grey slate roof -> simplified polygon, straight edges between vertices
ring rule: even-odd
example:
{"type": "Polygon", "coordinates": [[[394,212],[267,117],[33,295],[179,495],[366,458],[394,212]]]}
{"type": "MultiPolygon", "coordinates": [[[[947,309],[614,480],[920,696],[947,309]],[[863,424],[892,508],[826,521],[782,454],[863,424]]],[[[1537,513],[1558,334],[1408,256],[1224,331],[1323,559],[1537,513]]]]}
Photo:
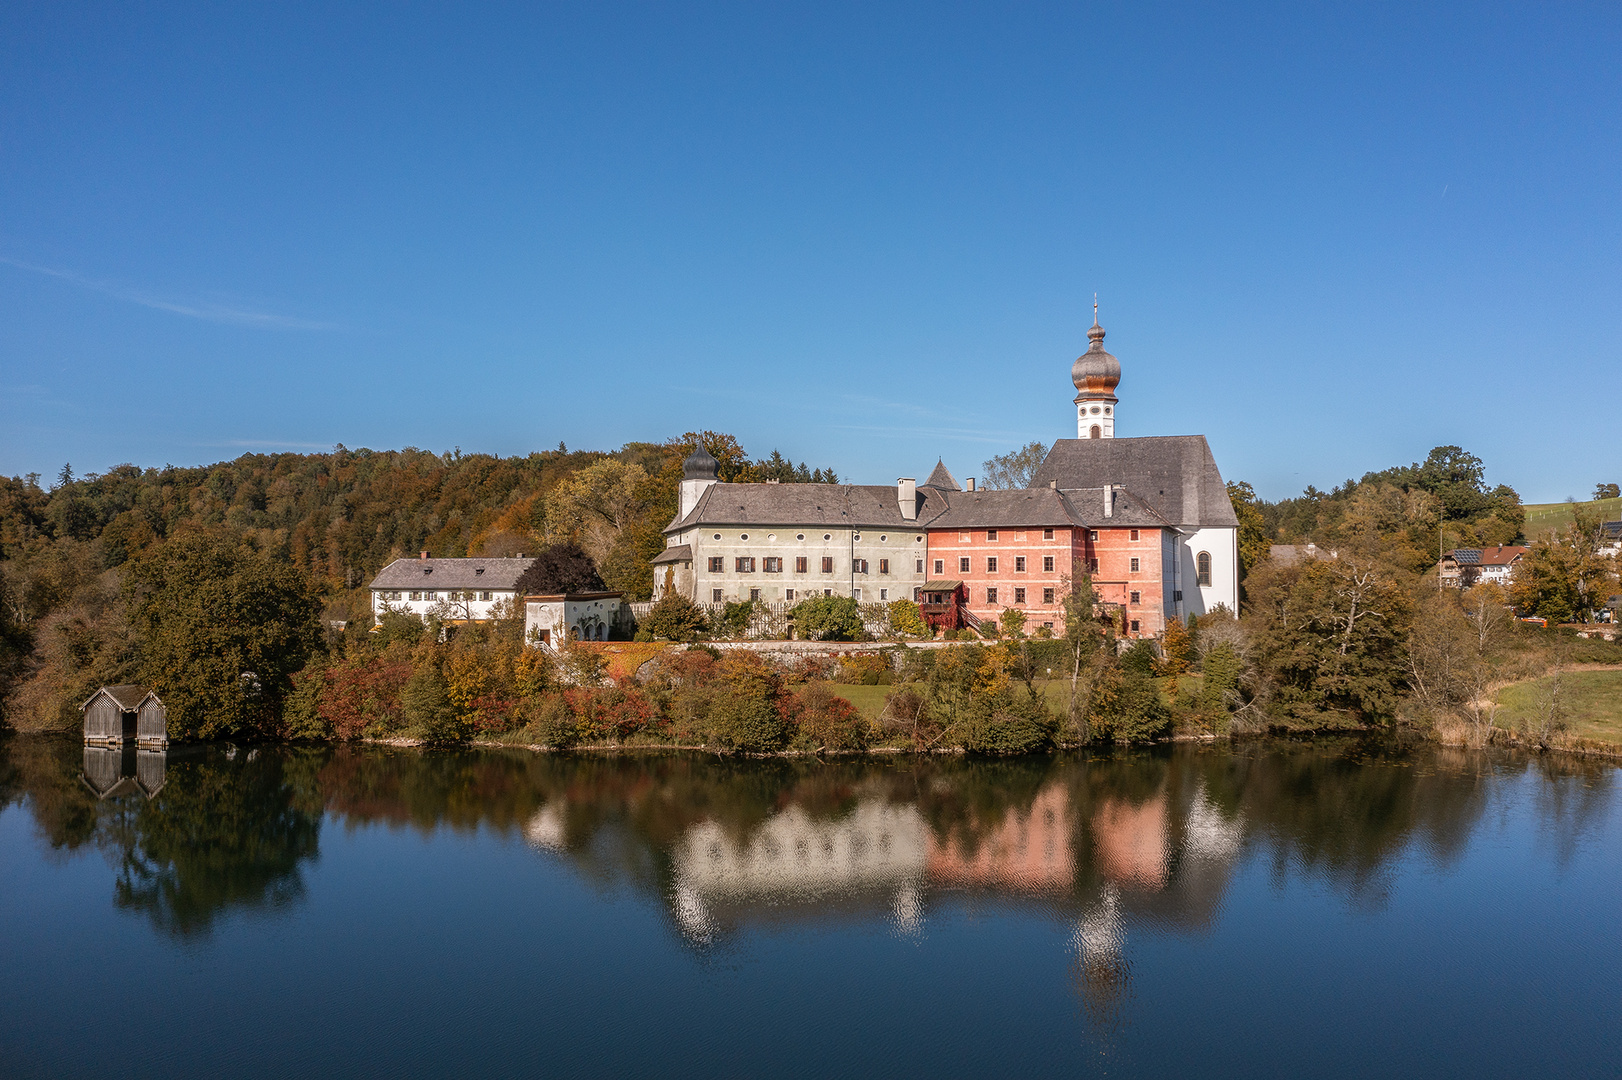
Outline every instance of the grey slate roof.
{"type": "Polygon", "coordinates": [[[145,686],[134,684],[120,684],[100,688],[86,700],[81,709],[88,705],[97,695],[105,692],[124,711],[136,711],[150,692],[145,686]]]}
{"type": "Polygon", "coordinates": [[[693,557],[690,543],[668,547],[650,561],[654,565],[687,561],[691,561],[693,557]]]}
{"type": "Polygon", "coordinates": [[[1139,497],[1119,487],[1115,488],[1111,515],[1104,514],[1104,487],[1061,491],[1045,488],[950,492],[946,494],[946,511],[930,523],[932,528],[981,529],[1036,527],[1164,527],[1169,524],[1139,497]]]}
{"type": "Polygon", "coordinates": [[[961,490],[961,486],[946,468],[943,461],[939,459],[937,464],[922,486],[932,487],[943,490],[961,490]]]}
{"type": "Polygon", "coordinates": [[[1152,509],[1174,525],[1236,528],[1238,523],[1220,473],[1204,436],[1162,436],[1104,439],[1058,439],[1031,482],[1035,488],[1056,480],[1061,489],[1099,488],[1106,484],[1120,484],[1142,498],[1152,509]]]}
{"type": "Polygon", "coordinates": [[[369,587],[373,590],[415,590],[428,589],[513,591],[520,576],[536,560],[527,558],[482,558],[396,559],[381,570],[369,587]]]}
{"type": "Polygon", "coordinates": [[[688,516],[672,522],[664,531],[668,533],[696,525],[803,526],[815,528],[845,528],[850,527],[912,529],[922,528],[945,508],[944,494],[921,486],[916,491],[918,510],[916,521],[902,518],[895,485],[757,484],[716,483],[707,487],[688,516]]]}

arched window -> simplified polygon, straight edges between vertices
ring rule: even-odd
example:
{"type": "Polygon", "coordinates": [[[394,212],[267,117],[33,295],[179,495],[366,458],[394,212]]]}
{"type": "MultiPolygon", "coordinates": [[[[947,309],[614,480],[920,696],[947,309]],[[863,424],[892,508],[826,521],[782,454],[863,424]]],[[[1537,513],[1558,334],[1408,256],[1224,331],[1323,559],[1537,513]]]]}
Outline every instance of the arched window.
{"type": "Polygon", "coordinates": [[[1200,586],[1211,586],[1211,557],[1209,553],[1201,551],[1196,555],[1196,583],[1200,586]]]}
{"type": "Polygon", "coordinates": [[[1101,438],[1101,427],[1098,425],[1092,425],[1090,428],[1089,438],[1093,439],[1097,439],[1101,438]]]}

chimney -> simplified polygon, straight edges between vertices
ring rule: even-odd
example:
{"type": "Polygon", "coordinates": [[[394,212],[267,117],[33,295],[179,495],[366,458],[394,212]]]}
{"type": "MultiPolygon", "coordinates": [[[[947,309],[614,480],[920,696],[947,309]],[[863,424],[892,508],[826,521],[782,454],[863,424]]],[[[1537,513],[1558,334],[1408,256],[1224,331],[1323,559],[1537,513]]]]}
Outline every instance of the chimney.
{"type": "Polygon", "coordinates": [[[420,559],[426,561],[429,557],[429,552],[426,550],[421,550],[419,557],[420,559]]]}
{"type": "Polygon", "coordinates": [[[966,491],[973,492],[976,490],[976,485],[975,478],[969,477],[966,481],[966,491]]]}
{"type": "Polygon", "coordinates": [[[1104,487],[1104,518],[1112,518],[1114,493],[1112,484],[1106,484],[1104,487]]]}
{"type": "Polygon", "coordinates": [[[899,478],[897,482],[897,495],[900,512],[903,519],[910,521],[916,520],[917,516],[916,483],[915,478],[899,478]]]}
{"type": "Polygon", "coordinates": [[[1058,490],[1058,483],[1057,479],[1052,479],[1049,484],[1050,490],[1058,490]]]}

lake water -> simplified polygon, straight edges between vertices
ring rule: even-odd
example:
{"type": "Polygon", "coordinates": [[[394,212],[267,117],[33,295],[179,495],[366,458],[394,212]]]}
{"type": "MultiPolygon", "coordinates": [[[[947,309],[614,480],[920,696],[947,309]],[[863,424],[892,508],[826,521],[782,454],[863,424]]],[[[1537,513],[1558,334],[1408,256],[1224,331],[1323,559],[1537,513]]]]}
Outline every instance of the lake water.
{"type": "Polygon", "coordinates": [[[833,762],[336,748],[207,747],[155,755],[85,750],[73,742],[19,737],[0,743],[0,1068],[4,1077],[963,1076],[1616,1076],[1622,1073],[1622,817],[1612,765],[1363,744],[1259,744],[1014,761],[905,758],[833,762]]]}

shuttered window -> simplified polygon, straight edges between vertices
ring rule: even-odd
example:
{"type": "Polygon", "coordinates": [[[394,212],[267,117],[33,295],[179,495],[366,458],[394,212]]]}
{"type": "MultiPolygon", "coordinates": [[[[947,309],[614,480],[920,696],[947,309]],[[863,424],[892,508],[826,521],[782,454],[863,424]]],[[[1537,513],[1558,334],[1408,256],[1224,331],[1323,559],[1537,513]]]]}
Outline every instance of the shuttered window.
{"type": "Polygon", "coordinates": [[[795,572],[802,574],[807,572],[808,568],[808,558],[803,556],[795,558],[795,572]]]}
{"type": "Polygon", "coordinates": [[[735,562],[735,570],[739,573],[751,573],[755,572],[755,557],[736,557],[735,562]]]}
{"type": "Polygon", "coordinates": [[[821,572],[825,574],[830,574],[834,572],[834,561],[833,557],[827,556],[821,557],[821,572]]]}
{"type": "Polygon", "coordinates": [[[717,556],[708,558],[708,568],[711,573],[720,573],[724,572],[724,557],[717,556]]]}
{"type": "Polygon", "coordinates": [[[881,559],[879,562],[879,573],[882,575],[886,575],[890,573],[889,563],[889,559],[881,559]]]}
{"type": "Polygon", "coordinates": [[[768,573],[778,573],[782,572],[782,559],[779,557],[765,557],[763,560],[763,572],[768,573]]]}

